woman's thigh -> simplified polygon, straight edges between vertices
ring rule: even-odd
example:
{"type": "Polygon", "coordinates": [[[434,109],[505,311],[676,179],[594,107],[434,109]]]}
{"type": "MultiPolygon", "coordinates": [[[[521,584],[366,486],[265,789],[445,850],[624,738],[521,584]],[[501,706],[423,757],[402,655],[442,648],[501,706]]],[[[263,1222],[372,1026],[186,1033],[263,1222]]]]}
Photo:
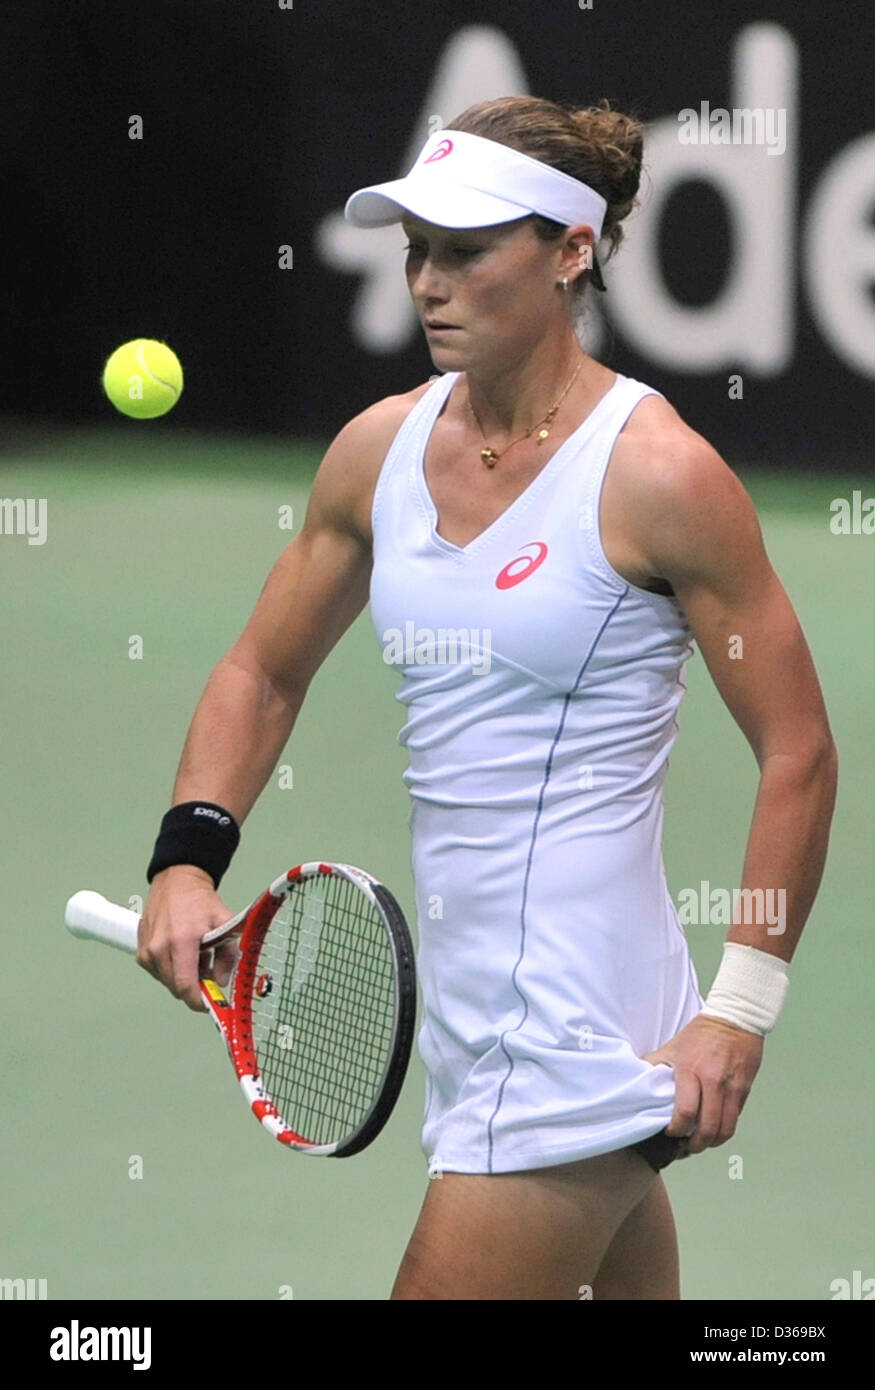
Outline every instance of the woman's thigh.
{"type": "Polygon", "coordinates": [[[679,1256],[675,1223],[668,1193],[661,1177],[657,1178],[646,1194],[621,1225],[606,1251],[598,1271],[593,1288],[593,1300],[680,1300],[679,1256]]]}
{"type": "Polygon", "coordinates": [[[448,1172],[432,1179],[391,1294],[393,1300],[503,1300],[578,1299],[594,1285],[600,1265],[622,1225],[659,1179],[641,1155],[625,1149],[574,1163],[505,1174],[473,1175],[448,1172]]]}

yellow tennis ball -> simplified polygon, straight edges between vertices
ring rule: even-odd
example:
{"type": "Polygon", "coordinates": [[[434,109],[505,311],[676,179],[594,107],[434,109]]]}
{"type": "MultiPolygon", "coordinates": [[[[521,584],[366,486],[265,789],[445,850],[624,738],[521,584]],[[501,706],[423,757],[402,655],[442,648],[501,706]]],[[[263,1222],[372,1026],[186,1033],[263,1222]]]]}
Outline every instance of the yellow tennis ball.
{"type": "Polygon", "coordinates": [[[163,342],[140,338],[124,344],[114,351],[105,364],[102,381],[105,393],[116,408],[125,415],[139,419],[149,419],[164,415],[174,406],[182,391],[183,377],[181,366],[174,352],[163,342]]]}

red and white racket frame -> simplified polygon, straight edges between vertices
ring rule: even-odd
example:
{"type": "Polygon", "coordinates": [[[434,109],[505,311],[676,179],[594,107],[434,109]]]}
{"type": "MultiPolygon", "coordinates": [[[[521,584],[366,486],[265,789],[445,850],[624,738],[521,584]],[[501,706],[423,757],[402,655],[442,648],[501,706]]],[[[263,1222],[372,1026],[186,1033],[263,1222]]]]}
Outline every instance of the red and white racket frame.
{"type": "Polygon", "coordinates": [[[201,992],[209,1012],[225,1041],[237,1079],[255,1117],[279,1142],[304,1153],[320,1156],[348,1156],[371,1142],[371,1136],[360,1142],[363,1135],[368,1135],[378,1111],[385,1109],[387,1083],[400,1045],[403,1063],[400,1079],[387,1109],[392,1109],[409,1059],[415,1008],[415,982],[413,950],[400,909],[383,884],[359,868],[346,864],[315,861],[294,867],[275,880],[255,902],[228,923],[205,935],[202,944],[205,948],[238,934],[240,957],[235,968],[234,1004],[230,1002],[214,979],[201,979],[201,992]],[[315,1144],[288,1127],[264,1089],[259,1072],[252,1032],[252,1015],[248,1004],[254,990],[259,951],[276,912],[300,881],[329,874],[349,880],[367,896],[386,921],[395,956],[396,979],[395,1035],[375,1103],[363,1118],[355,1134],[338,1143],[315,1144]]]}
{"type": "MultiPolygon", "coordinates": [[[[200,980],[202,998],[226,1045],[237,1079],[254,1116],[282,1145],[308,1155],[347,1157],[366,1147],[382,1129],[394,1106],[408,1066],[414,1032],[416,1005],[416,978],[413,946],[402,910],[386,886],[365,871],[348,864],[314,860],[295,866],[272,882],[263,894],[229,921],[207,933],[201,941],[205,950],[227,939],[239,938],[239,957],[235,965],[233,1000],[228,999],[218,982],[208,977],[200,980]],[[260,950],[275,913],[302,881],[328,875],[344,878],[364,893],[381,915],[393,950],[395,969],[395,1006],[393,1035],[384,1073],[374,1101],[353,1133],[334,1143],[315,1144],[289,1127],[266,1092],[260,1076],[253,1037],[251,1001],[260,950]]],[[[109,903],[95,893],[81,892],[68,901],[66,923],[76,935],[98,939],[131,953],[137,951],[138,914],[109,903]]]]}

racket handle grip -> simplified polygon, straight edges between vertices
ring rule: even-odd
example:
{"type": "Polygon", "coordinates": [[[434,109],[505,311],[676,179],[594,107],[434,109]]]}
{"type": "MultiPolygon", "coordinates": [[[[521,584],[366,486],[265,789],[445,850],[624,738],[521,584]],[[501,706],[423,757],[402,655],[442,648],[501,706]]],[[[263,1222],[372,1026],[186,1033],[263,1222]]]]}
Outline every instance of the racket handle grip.
{"type": "Polygon", "coordinates": [[[65,924],[76,937],[95,940],[133,954],[137,950],[139,917],[135,912],[109,901],[100,894],[89,890],[83,890],[73,895],[67,903],[65,913],[65,924]]]}

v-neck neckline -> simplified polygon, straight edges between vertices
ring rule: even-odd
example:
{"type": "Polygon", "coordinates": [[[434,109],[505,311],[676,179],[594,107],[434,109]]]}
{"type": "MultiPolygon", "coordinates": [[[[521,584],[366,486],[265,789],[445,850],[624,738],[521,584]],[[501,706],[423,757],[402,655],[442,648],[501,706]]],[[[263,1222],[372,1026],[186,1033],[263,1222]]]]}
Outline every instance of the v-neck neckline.
{"type": "MultiPolygon", "coordinates": [[[[459,546],[438,534],[439,513],[427,483],[425,468],[425,457],[435,427],[455,385],[453,381],[430,425],[416,459],[416,478],[430,518],[430,538],[437,546],[464,558],[491,537],[521,506],[524,500],[529,500],[543,480],[554,473],[559,465],[564,462],[583,432],[591,426],[605,403],[614,393],[624,378],[616,372],[614,382],[593,407],[584,419],[564,441],[527,486],[489,525],[464,546],[459,546]]],[[[462,373],[455,373],[456,381],[462,373]]]]}

